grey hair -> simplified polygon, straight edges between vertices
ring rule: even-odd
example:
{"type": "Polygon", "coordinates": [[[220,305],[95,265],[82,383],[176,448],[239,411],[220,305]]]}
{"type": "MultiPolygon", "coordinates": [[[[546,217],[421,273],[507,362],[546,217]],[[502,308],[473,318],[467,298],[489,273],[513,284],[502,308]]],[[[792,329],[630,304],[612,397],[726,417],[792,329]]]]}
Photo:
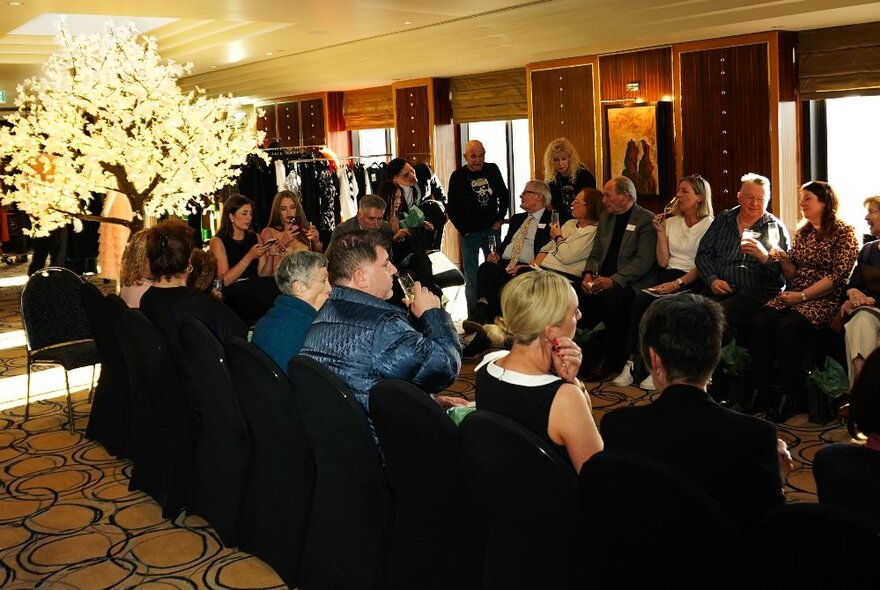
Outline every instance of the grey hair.
{"type": "Polygon", "coordinates": [[[364,212],[368,209],[377,209],[383,211],[386,209],[386,201],[379,196],[374,194],[366,194],[361,199],[358,209],[360,212],[364,212]]]}
{"type": "Polygon", "coordinates": [[[309,285],[317,269],[328,267],[328,260],[321,254],[306,250],[302,250],[291,253],[283,258],[275,272],[275,281],[280,291],[285,294],[293,294],[293,286],[296,281],[304,285],[309,285]]]}
{"type": "Polygon", "coordinates": [[[526,186],[531,188],[529,189],[543,196],[543,203],[546,208],[551,202],[552,196],[549,185],[541,180],[533,179],[528,182],[526,186]]]}
{"type": "Polygon", "coordinates": [[[632,199],[633,203],[637,203],[637,191],[634,184],[630,178],[623,176],[619,176],[612,179],[615,192],[619,194],[628,194],[632,199]]]}
{"type": "Polygon", "coordinates": [[[743,175],[740,180],[742,184],[748,183],[752,183],[762,187],[765,194],[765,199],[769,199],[771,195],[771,184],[769,178],[758,174],[749,172],[743,175]]]}

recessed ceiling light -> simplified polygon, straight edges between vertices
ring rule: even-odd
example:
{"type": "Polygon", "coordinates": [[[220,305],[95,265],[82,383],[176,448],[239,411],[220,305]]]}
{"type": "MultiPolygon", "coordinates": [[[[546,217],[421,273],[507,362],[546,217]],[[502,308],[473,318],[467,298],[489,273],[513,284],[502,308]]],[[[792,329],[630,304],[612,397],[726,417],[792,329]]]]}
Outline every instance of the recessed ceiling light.
{"type": "Polygon", "coordinates": [[[210,65],[210,68],[214,69],[217,68],[217,65],[210,65]]]}
{"type": "Polygon", "coordinates": [[[402,24],[407,25],[412,25],[413,23],[413,21],[407,20],[402,22],[404,23],[402,24]]]}
{"type": "Polygon", "coordinates": [[[20,1],[10,1],[9,0],[8,5],[13,6],[15,7],[20,6],[24,3],[20,1]]]}
{"type": "Polygon", "coordinates": [[[267,57],[268,56],[272,56],[273,54],[273,52],[269,51],[270,52],[266,52],[267,57]]]}

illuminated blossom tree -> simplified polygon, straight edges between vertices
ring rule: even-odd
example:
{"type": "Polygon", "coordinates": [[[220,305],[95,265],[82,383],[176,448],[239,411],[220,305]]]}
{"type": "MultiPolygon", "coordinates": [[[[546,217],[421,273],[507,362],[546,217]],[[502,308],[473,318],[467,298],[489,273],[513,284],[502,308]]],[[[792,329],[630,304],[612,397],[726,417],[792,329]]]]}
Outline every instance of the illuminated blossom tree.
{"type": "Polygon", "coordinates": [[[91,200],[111,189],[126,195],[135,214],[134,221],[100,217],[101,221],[127,225],[133,233],[142,227],[146,216],[189,213],[194,198],[212,193],[234,179],[249,153],[257,153],[258,137],[252,126],[231,116],[235,109],[231,96],[208,98],[200,91],[184,94],[177,85],[178,78],[190,72],[192,64],[181,65],[159,57],[155,38],[140,36],[132,24],[122,26],[106,24],[104,34],[72,36],[62,26],[56,38],[60,48],[44,64],[43,77],[28,79],[18,86],[17,112],[10,117],[11,127],[0,128],[0,155],[8,156],[3,179],[8,191],[2,197],[3,203],[15,203],[33,219],[33,235],[43,235],[70,222],[72,218],[99,220],[87,214],[91,200]]]}

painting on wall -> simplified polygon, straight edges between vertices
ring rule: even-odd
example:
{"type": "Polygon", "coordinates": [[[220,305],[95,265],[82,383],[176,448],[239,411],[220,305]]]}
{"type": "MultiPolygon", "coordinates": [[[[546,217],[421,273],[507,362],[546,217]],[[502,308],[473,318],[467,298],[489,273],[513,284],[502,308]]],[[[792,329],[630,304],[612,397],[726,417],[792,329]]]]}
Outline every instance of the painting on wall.
{"type": "Polygon", "coordinates": [[[672,196],[669,193],[669,179],[671,160],[671,136],[667,111],[671,113],[668,102],[627,105],[609,105],[605,107],[606,172],[609,178],[623,175],[633,181],[639,196],[667,198],[672,196]]]}

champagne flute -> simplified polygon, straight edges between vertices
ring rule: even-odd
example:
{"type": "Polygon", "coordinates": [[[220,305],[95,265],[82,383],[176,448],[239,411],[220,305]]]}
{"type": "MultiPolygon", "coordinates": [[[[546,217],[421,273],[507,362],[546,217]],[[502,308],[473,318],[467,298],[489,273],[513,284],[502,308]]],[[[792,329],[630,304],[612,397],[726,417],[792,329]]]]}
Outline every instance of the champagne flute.
{"type": "Polygon", "coordinates": [[[780,238],[780,231],[777,222],[769,222],[767,226],[768,242],[771,249],[779,246],[780,238]]]}
{"type": "Polygon", "coordinates": [[[408,271],[400,271],[397,277],[398,283],[406,298],[411,302],[413,301],[415,293],[415,280],[412,274],[408,271]]]}
{"type": "Polygon", "coordinates": [[[553,226],[557,226],[557,228],[560,224],[560,216],[558,211],[555,211],[551,212],[551,217],[550,224],[553,226]]]}
{"type": "Polygon", "coordinates": [[[665,206],[663,212],[664,217],[667,218],[672,217],[674,209],[677,202],[677,197],[673,197],[665,206]]]}
{"type": "Polygon", "coordinates": [[[497,249],[497,245],[495,236],[491,234],[488,238],[488,251],[490,255],[496,253],[497,249]]]}
{"type": "MultiPolygon", "coordinates": [[[[747,240],[753,239],[757,239],[761,235],[757,232],[755,232],[750,229],[745,229],[742,233],[741,240],[741,244],[747,240]]],[[[747,263],[746,265],[748,255],[744,252],[742,256],[741,262],[736,266],[739,268],[747,268],[747,263]]]]}

